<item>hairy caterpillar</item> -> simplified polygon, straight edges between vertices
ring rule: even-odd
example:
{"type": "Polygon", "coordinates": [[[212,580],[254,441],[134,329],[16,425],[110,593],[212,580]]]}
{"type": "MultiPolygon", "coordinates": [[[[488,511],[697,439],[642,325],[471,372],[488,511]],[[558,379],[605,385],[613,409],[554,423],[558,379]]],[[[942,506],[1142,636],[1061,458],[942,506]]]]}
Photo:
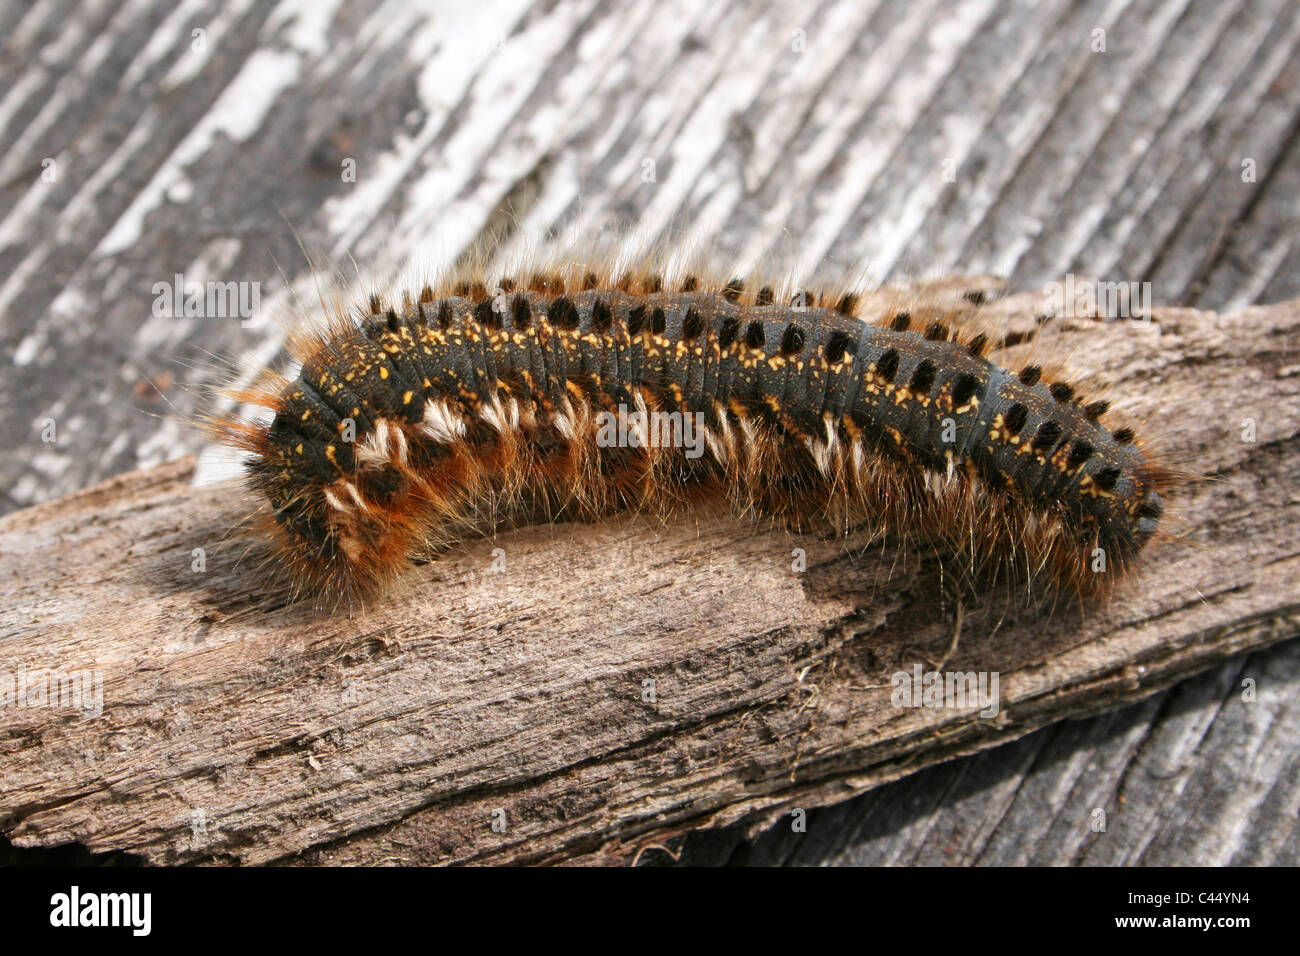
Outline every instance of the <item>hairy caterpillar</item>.
{"type": "Polygon", "coordinates": [[[291,341],[301,371],[237,395],[274,413],[269,425],[219,415],[212,423],[221,440],[249,452],[250,483],[267,500],[267,525],[296,587],[344,603],[379,592],[416,558],[501,519],[590,518],[626,509],[668,513],[699,498],[725,499],[737,511],[844,529],[866,523],[956,555],[969,576],[1021,576],[1086,597],[1106,591],[1156,533],[1173,473],[1155,461],[1127,427],[1110,431],[1101,421],[1108,403],[1082,399],[1069,383],[1047,380],[1038,364],[1009,370],[986,358],[993,343],[958,311],[894,312],[866,322],[852,293],[777,295],[770,287],[687,274],[669,283],[653,271],[569,265],[511,279],[453,278],[389,300],[373,295],[358,314],[291,341]],[[1096,573],[1095,555],[1104,554],[1106,573],[1096,573]]]}

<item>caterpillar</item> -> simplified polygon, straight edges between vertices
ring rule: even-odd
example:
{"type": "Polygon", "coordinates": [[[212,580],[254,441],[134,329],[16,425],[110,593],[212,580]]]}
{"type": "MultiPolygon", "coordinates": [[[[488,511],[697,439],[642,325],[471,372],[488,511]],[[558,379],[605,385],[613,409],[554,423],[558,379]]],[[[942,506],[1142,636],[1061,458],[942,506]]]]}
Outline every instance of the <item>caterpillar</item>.
{"type": "Polygon", "coordinates": [[[1131,569],[1158,528],[1173,476],[1127,427],[1106,428],[1107,402],[1087,399],[1035,363],[1009,369],[989,359],[996,342],[956,309],[898,310],[868,320],[853,292],[777,294],[768,286],[693,272],[666,282],[660,272],[576,264],[492,282],[455,277],[389,298],[380,295],[289,342],[300,370],[229,394],[269,410],[262,423],[222,413],[208,423],[222,441],[248,454],[248,480],[265,503],[261,516],[293,588],[342,604],[365,599],[392,585],[413,561],[499,521],[590,519],[624,510],[668,514],[704,500],[725,502],[738,513],[844,530],[864,525],[937,547],[971,578],[1019,577],[1086,598],[1104,593],[1131,569]]]}

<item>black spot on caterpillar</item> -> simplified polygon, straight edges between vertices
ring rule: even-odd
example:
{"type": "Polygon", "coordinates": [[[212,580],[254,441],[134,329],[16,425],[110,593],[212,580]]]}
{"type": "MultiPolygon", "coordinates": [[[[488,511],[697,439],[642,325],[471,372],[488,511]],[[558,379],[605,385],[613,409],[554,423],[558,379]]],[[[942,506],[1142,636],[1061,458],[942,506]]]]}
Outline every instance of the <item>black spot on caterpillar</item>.
{"type": "Polygon", "coordinates": [[[669,285],[659,276],[621,276],[569,270],[501,280],[450,283],[390,302],[371,296],[366,313],[298,338],[292,349],[302,365],[296,377],[242,395],[275,413],[268,426],[221,417],[213,424],[224,441],[250,452],[250,483],[268,503],[269,527],[296,586],[347,603],[382,590],[416,559],[499,518],[591,518],[623,510],[673,511],[684,502],[725,499],[736,511],[843,529],[864,524],[938,546],[973,576],[1021,576],[1086,597],[1102,593],[1131,566],[1157,530],[1172,477],[1124,427],[1112,433],[1100,422],[1106,402],[1084,403],[1069,383],[1046,380],[1038,364],[1009,370],[986,358],[988,334],[965,335],[959,314],[914,316],[903,310],[872,324],[855,315],[856,295],[798,296],[782,305],[771,288],[690,276],[669,285]],[[607,441],[610,420],[627,422],[625,440],[607,441]]]}

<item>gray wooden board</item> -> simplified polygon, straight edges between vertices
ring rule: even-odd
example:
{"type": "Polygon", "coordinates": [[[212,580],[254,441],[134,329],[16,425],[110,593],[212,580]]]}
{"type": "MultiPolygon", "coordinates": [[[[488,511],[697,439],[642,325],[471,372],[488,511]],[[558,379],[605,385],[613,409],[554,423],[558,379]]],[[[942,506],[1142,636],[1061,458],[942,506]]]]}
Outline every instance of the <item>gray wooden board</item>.
{"type": "MultiPolygon", "coordinates": [[[[186,279],[258,282],[268,312],[311,284],[299,243],[350,270],[350,257],[383,271],[417,250],[430,261],[452,259],[484,229],[504,223],[521,237],[571,230],[584,237],[672,232],[724,261],[773,261],[824,277],[860,263],[889,278],[996,271],[1027,291],[1064,275],[1151,283],[1153,301],[1223,310],[1300,296],[1300,6],[1285,0],[1176,2],[701,2],[412,3],[0,1],[0,401],[8,412],[0,420],[0,507],[10,511],[200,447],[202,439],[173,420],[195,410],[195,390],[212,381],[209,352],[249,367],[275,354],[274,324],[153,316],[154,283],[186,279]],[[57,443],[40,441],[45,418],[57,422],[57,443]],[[339,175],[347,159],[356,160],[356,182],[339,175]],[[146,382],[167,385],[160,401],[146,382]]],[[[780,827],[750,844],[738,830],[688,839],[682,859],[693,862],[1297,862],[1297,648],[1294,642],[1248,657],[1118,713],[1052,727],[997,750],[919,773],[811,817],[807,834],[780,827]],[[1245,677],[1289,688],[1266,712],[1231,706],[1245,677]],[[1108,832],[1083,838],[1062,828],[1081,803],[1110,807],[1108,832]]]]}

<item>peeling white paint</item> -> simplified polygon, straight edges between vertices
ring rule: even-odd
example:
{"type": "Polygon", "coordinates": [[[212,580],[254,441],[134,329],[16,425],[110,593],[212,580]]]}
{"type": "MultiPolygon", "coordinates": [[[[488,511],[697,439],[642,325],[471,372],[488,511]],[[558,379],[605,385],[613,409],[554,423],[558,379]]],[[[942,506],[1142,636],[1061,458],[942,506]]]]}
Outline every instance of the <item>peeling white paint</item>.
{"type": "Polygon", "coordinates": [[[312,58],[320,58],[329,52],[328,31],[342,0],[284,0],[276,8],[268,19],[262,31],[263,38],[280,37],[294,49],[312,58]]]}
{"type": "Polygon", "coordinates": [[[298,78],[301,57],[296,54],[267,50],[256,51],[194,129],[177,147],[100,243],[94,254],[101,257],[117,254],[133,245],[143,233],[145,217],[161,204],[169,188],[184,178],[183,169],[208,150],[218,134],[223,134],[240,143],[247,140],[256,132],[278,95],[298,78]]]}

